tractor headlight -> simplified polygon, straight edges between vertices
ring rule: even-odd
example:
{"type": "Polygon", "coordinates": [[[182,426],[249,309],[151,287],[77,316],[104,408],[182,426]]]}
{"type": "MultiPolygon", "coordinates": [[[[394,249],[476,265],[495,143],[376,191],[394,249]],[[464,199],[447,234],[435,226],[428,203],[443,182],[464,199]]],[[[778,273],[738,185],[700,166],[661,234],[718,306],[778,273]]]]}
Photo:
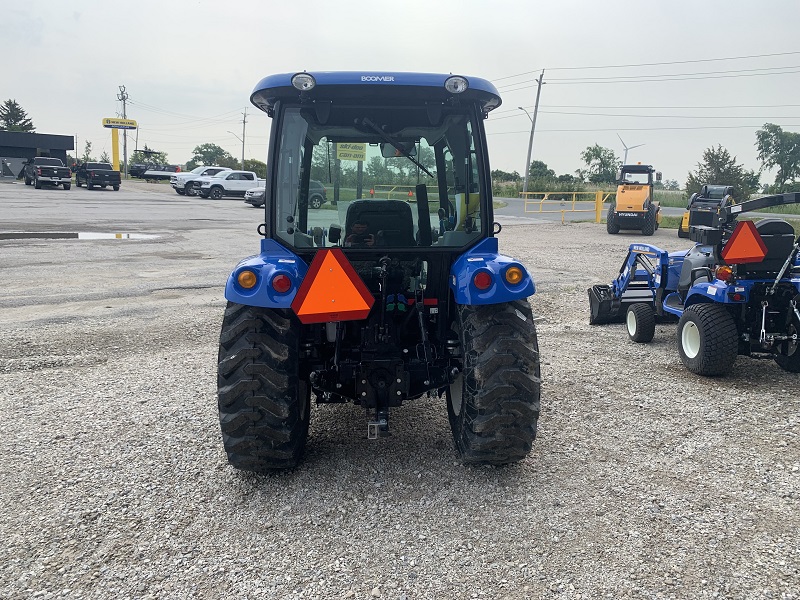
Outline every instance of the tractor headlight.
{"type": "Polygon", "coordinates": [[[463,77],[459,76],[451,76],[445,81],[444,86],[447,91],[454,94],[458,94],[463,92],[467,90],[469,85],[467,80],[463,77]]]}
{"type": "Polygon", "coordinates": [[[297,89],[301,91],[309,91],[314,88],[316,83],[314,77],[307,73],[298,73],[292,77],[291,81],[293,86],[297,89]]]}

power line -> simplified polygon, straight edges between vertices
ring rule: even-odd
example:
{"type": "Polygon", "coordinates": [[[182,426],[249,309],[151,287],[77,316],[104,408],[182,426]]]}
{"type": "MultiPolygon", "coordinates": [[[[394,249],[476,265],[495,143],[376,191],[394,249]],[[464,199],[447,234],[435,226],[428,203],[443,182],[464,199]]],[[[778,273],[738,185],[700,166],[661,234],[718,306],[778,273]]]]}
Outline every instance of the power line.
{"type": "MultiPolygon", "coordinates": [[[[588,112],[560,111],[541,110],[538,112],[549,114],[571,115],[584,116],[628,117],[639,118],[663,118],[686,119],[773,119],[799,118],[794,115],[788,116],[755,116],[751,115],[745,116],[723,115],[664,115],[642,114],[614,113],[588,112]]],[[[495,121],[521,116],[514,114],[508,114],[494,119],[495,121]]]]}
{"type": "Polygon", "coordinates": [[[193,115],[189,115],[184,113],[180,113],[157,107],[138,101],[132,99],[128,102],[144,110],[167,116],[175,116],[191,120],[187,122],[200,121],[210,121],[218,119],[222,122],[225,120],[218,118],[238,112],[243,109],[236,109],[223,113],[209,117],[200,117],[193,115]]]}
{"type": "MultiPolygon", "coordinates": [[[[576,108],[599,109],[664,109],[711,110],[730,109],[753,108],[771,108],[794,107],[800,107],[800,104],[772,104],[768,105],[733,105],[711,106],[657,106],[653,105],[643,106],[612,106],[582,105],[542,105],[543,108],[576,108]]],[[[511,109],[502,112],[516,112],[511,109]]]]}
{"type": "MultiPolygon", "coordinates": [[[[678,126],[672,127],[625,128],[627,127],[604,128],[590,129],[541,129],[540,132],[600,132],[611,131],[615,132],[620,131],[659,131],[682,130],[732,129],[761,129],[763,124],[758,125],[711,126],[689,127],[678,126]]],[[[487,135],[501,135],[527,133],[529,131],[510,131],[506,132],[487,132],[487,135]]],[[[784,124],[783,127],[800,127],[800,124],[784,124]]]]}
{"type": "Polygon", "coordinates": [[[788,65],[780,67],[770,67],[747,69],[739,69],[699,72],[685,73],[679,73],[655,75],[609,76],[611,77],[587,77],[555,79],[551,78],[548,82],[559,81],[583,81],[587,80],[594,81],[601,81],[611,79],[650,79],[664,77],[669,77],[705,75],[729,74],[752,73],[760,71],[781,71],[787,69],[799,69],[800,65],[788,65]]]}
{"type": "MultiPolygon", "coordinates": [[[[576,85],[618,83],[645,83],[675,81],[690,81],[710,79],[732,78],[781,75],[800,73],[800,69],[778,73],[750,73],[731,75],[717,75],[694,77],[665,77],[658,79],[625,79],[582,81],[552,81],[545,82],[557,85],[576,85]]],[[[532,85],[527,85],[518,88],[503,90],[503,93],[509,93],[535,87],[532,85]]]]}
{"type": "MultiPolygon", "coordinates": [[[[793,51],[789,52],[775,53],[730,57],[726,57],[703,59],[697,59],[678,61],[672,61],[614,65],[599,65],[575,67],[547,67],[548,71],[561,70],[580,70],[599,69],[622,68],[645,67],[682,64],[688,64],[710,62],[715,62],[784,56],[796,55],[800,54],[800,51],[793,51]]],[[[537,69],[513,75],[506,76],[493,79],[497,81],[537,73],[542,69],[537,67],[537,69]]]]}

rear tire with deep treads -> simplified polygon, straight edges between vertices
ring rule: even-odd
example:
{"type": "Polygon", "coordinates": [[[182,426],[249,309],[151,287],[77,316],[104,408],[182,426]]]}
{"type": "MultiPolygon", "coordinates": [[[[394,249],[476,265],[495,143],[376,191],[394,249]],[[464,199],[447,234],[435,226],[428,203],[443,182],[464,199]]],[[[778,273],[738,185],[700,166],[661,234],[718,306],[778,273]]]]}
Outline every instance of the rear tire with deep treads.
{"type": "Polygon", "coordinates": [[[454,325],[460,336],[464,366],[457,382],[447,390],[448,415],[455,444],[463,462],[479,464],[505,464],[521,460],[529,453],[535,438],[540,407],[540,392],[541,384],[539,350],[536,330],[528,300],[517,300],[509,303],[481,306],[459,305],[454,325]]]}
{"type": "Polygon", "coordinates": [[[679,321],[677,334],[679,354],[682,362],[691,372],[706,376],[719,376],[729,373],[738,355],[738,332],[735,321],[729,311],[722,304],[694,304],[684,311],[679,321]]]}
{"type": "Polygon", "coordinates": [[[218,367],[218,403],[223,442],[230,464],[239,469],[261,473],[279,469],[293,468],[301,462],[308,434],[310,406],[310,388],[299,372],[299,345],[301,324],[290,310],[251,307],[229,302],[226,308],[220,336],[218,367]]]}
{"type": "Polygon", "coordinates": [[[648,208],[644,218],[644,223],[642,227],[642,234],[646,236],[653,236],[657,228],[657,210],[655,205],[651,203],[648,208]]]}
{"type": "Polygon", "coordinates": [[[620,229],[619,222],[618,224],[616,214],[615,203],[609,206],[607,214],[607,233],[611,234],[615,234],[619,233],[620,229]]]}

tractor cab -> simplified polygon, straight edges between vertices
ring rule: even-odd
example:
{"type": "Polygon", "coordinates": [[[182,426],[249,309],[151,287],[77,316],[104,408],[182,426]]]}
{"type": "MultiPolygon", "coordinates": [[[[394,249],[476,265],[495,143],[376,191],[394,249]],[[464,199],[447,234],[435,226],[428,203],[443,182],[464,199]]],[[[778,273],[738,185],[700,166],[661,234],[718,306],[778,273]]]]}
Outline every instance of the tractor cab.
{"type": "Polygon", "coordinates": [[[607,232],[613,234],[617,233],[622,229],[640,229],[644,235],[652,235],[657,230],[661,220],[660,208],[659,203],[654,201],[653,196],[654,181],[661,181],[661,173],[656,171],[651,165],[623,165],[617,174],[617,186],[616,198],[609,208],[607,216],[607,232]]]}
{"type": "Polygon", "coordinates": [[[412,74],[378,75],[355,73],[304,73],[266,77],[256,88],[251,100],[273,117],[266,209],[269,237],[304,256],[321,248],[343,248],[347,254],[365,256],[394,251],[427,249],[449,253],[492,235],[492,209],[482,119],[501,102],[493,85],[481,79],[441,76],[436,87],[430,76],[412,74]],[[309,210],[308,194],[310,180],[328,181],[335,195],[329,210],[309,210]]]}
{"type": "Polygon", "coordinates": [[[272,118],[260,254],[243,259],[229,276],[225,292],[228,304],[220,338],[219,381],[220,420],[230,463],[239,468],[256,471],[293,467],[299,463],[307,435],[311,395],[320,403],[352,403],[366,410],[368,438],[388,437],[390,411],[410,400],[428,399],[446,406],[456,448],[464,462],[502,464],[525,458],[535,437],[540,388],[538,346],[533,316],[527,299],[536,289],[524,265],[499,252],[483,121],[501,102],[495,86],[483,79],[444,74],[351,72],[303,72],[268,76],[256,85],[250,101],[272,118]],[[315,206],[310,200],[312,181],[324,183],[329,203],[315,206]]]}

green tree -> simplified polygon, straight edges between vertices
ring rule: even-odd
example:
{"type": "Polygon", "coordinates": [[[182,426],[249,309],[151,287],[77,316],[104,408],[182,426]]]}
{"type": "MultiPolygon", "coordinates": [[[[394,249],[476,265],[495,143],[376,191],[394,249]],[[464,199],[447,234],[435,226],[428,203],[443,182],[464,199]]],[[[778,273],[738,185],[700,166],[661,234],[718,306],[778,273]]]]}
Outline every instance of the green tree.
{"type": "Polygon", "coordinates": [[[134,151],[130,158],[130,163],[145,164],[151,163],[156,164],[168,164],[168,158],[167,153],[154,151],[145,144],[143,150],[138,150],[134,151]]]}
{"type": "Polygon", "coordinates": [[[529,169],[529,178],[534,179],[547,180],[555,178],[555,171],[549,168],[543,161],[535,160],[531,162],[529,169]]]}
{"type": "Polygon", "coordinates": [[[92,142],[88,140],[85,142],[85,146],[83,154],[80,159],[82,163],[91,162],[95,162],[95,158],[91,157],[92,146],[92,142]]]}
{"type": "Polygon", "coordinates": [[[264,162],[254,159],[246,159],[244,162],[244,170],[251,171],[255,172],[259,178],[266,178],[266,172],[267,166],[264,162]]]}
{"type": "Polygon", "coordinates": [[[672,179],[672,180],[668,179],[664,181],[664,189],[671,191],[676,191],[680,190],[680,186],[677,180],[672,179]]]}
{"type": "Polygon", "coordinates": [[[365,172],[370,181],[375,184],[390,183],[393,175],[389,168],[386,165],[386,159],[374,155],[365,165],[365,172]]]}
{"type": "Polygon", "coordinates": [[[556,179],[557,182],[565,184],[579,184],[581,181],[576,177],[570,174],[561,174],[556,179]]]}
{"type": "Polygon", "coordinates": [[[516,181],[520,179],[520,174],[516,171],[511,172],[507,172],[497,169],[499,170],[491,170],[491,176],[492,180],[496,182],[507,182],[516,181]]]}
{"type": "Polygon", "coordinates": [[[598,184],[603,183],[609,183],[613,184],[616,180],[616,176],[621,164],[621,162],[612,149],[603,147],[597,144],[586,148],[580,156],[587,168],[576,172],[582,179],[588,179],[589,182],[598,184]]]}
{"type": "Polygon", "coordinates": [[[200,165],[217,166],[227,167],[236,169],[240,166],[240,162],[231,155],[228,151],[217,145],[212,143],[206,143],[194,147],[192,158],[186,164],[187,169],[190,170],[200,165]]]}
{"type": "Polygon", "coordinates": [[[107,151],[104,150],[101,155],[99,161],[101,162],[108,163],[112,163],[111,159],[108,154],[107,151]]]}
{"type": "Polygon", "coordinates": [[[689,173],[686,183],[686,191],[688,195],[698,192],[704,184],[734,186],[734,198],[739,202],[746,200],[759,189],[759,174],[751,170],[745,170],[743,166],[736,163],[736,157],[732,155],[719,144],[716,148],[710,147],[704,151],[702,161],[697,164],[697,170],[689,173]]]}
{"type": "Polygon", "coordinates": [[[8,99],[0,107],[0,130],[12,132],[35,132],[35,128],[32,122],[27,116],[26,112],[22,108],[14,99],[8,99]]]}
{"type": "Polygon", "coordinates": [[[758,157],[764,167],[769,169],[777,168],[774,184],[773,192],[778,193],[785,191],[788,183],[793,182],[800,176],[800,133],[784,131],[778,125],[767,123],[756,134],[756,146],[758,150],[758,157]]]}

